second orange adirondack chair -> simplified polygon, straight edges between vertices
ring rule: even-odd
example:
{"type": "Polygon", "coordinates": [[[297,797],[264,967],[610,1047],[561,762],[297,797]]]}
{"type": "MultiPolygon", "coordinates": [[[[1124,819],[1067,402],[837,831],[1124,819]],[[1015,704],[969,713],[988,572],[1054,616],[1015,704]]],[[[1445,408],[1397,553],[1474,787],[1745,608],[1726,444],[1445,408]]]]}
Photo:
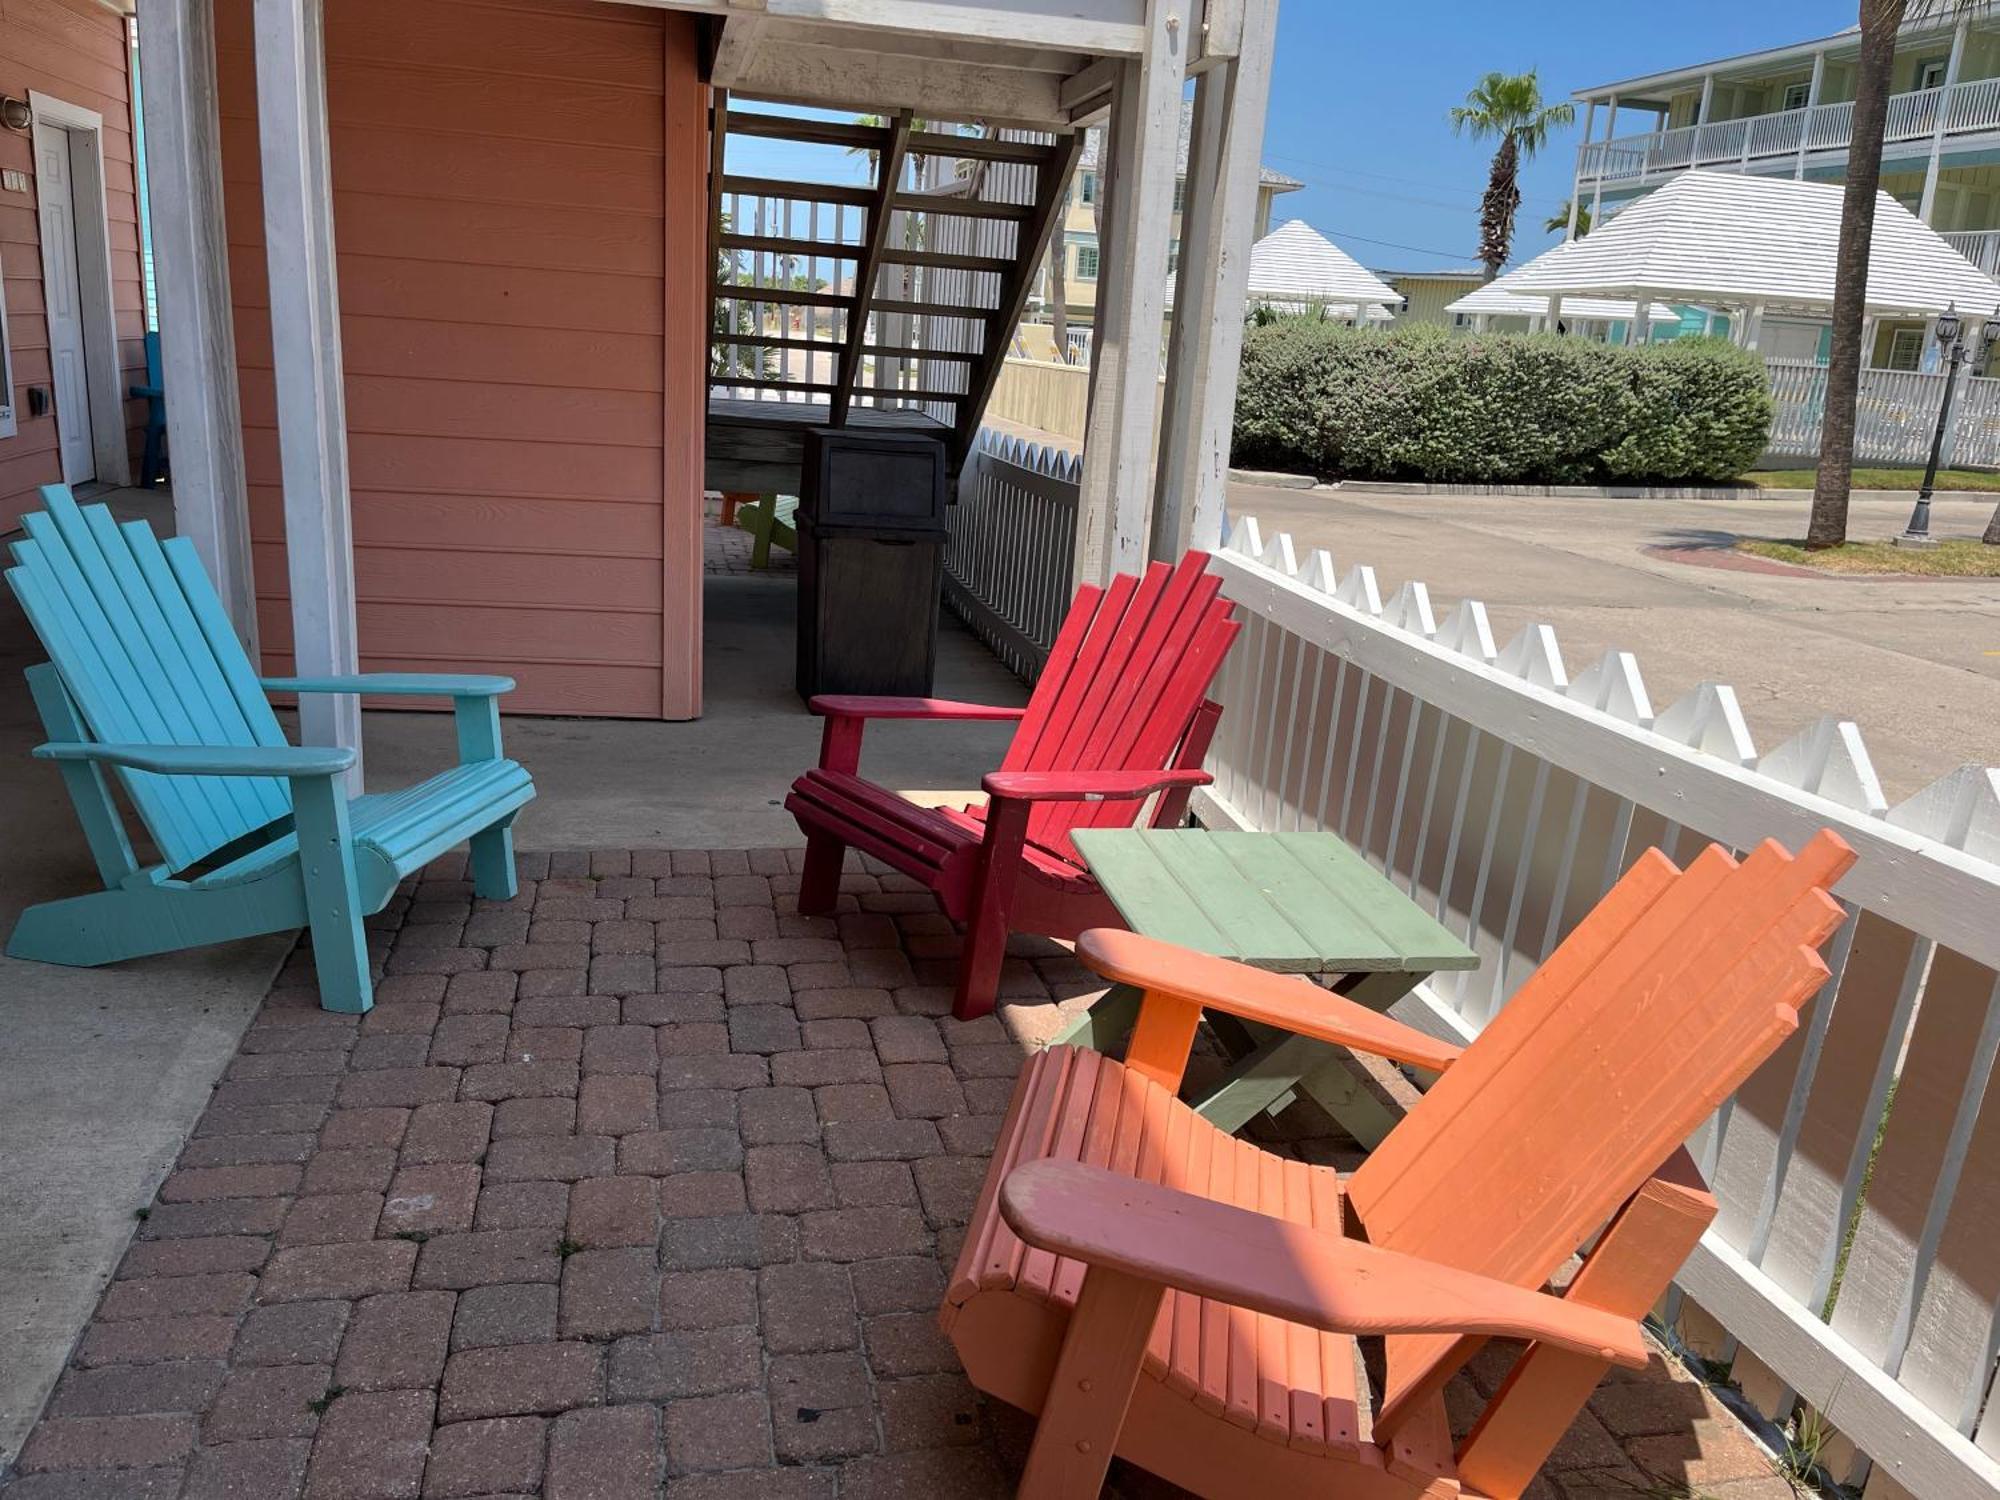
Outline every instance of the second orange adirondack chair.
{"type": "Polygon", "coordinates": [[[1220,710],[1203,698],[1239,628],[1202,551],[1189,551],[1174,568],[1154,563],[1142,578],[1121,574],[1108,589],[1080,588],[1026,708],[1003,708],[926,699],[820,696],[809,707],[826,718],[820,765],[796,781],[786,802],[808,840],[798,909],[809,914],[833,910],[846,847],[864,850],[935,890],[948,916],[967,925],[953,1013],[965,1020],[992,1010],[1010,930],[1070,940],[1086,928],[1117,923],[1120,918],[1091,877],[1069,836],[1076,828],[1130,826],[1156,792],[1155,826],[1178,824],[1192,788],[1211,779],[1200,769],[1220,710]],[[1019,727],[999,770],[984,777],[985,805],[960,809],[920,807],[858,775],[863,731],[869,719],[1019,720],[1019,727]]]}
{"type": "Polygon", "coordinates": [[[1681,1142],[1778,1047],[1828,973],[1816,951],[1842,919],[1827,891],[1855,858],[1838,836],[1822,831],[1796,858],[1769,841],[1741,862],[1713,846],[1683,870],[1649,850],[1468,1048],[1453,1047],[1313,986],[1119,931],[1086,932],[1077,951],[1103,976],[1144,990],[1145,1005],[1123,1064],[1075,1047],[1050,1048],[1024,1066],[941,1316],[974,1384],[1041,1417],[1020,1492],[1028,1500],[1095,1500],[1113,1453],[1207,1497],[1339,1496],[1346,1500],[1519,1496],[1610,1364],[1646,1361],[1640,1325],[1716,1211],[1681,1142]],[[1280,1158],[1215,1130],[1174,1096],[1203,1007],[1442,1072],[1438,1082],[1344,1185],[1331,1169],[1280,1158]],[[1491,1336],[1527,1341],[1527,1349],[1466,1438],[1453,1449],[1441,1398],[1445,1384],[1491,1336]],[[1381,1390],[1359,1375],[1356,1339],[1383,1336],[1381,1390]],[[1560,1297],[1540,1288],[1600,1228],[1587,1260],[1560,1297]]]}

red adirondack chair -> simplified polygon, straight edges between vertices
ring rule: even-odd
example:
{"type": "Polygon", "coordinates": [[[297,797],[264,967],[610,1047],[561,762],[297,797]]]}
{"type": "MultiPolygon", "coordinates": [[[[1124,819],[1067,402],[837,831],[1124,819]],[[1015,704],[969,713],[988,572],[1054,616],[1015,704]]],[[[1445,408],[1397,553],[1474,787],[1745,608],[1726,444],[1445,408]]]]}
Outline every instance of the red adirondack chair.
{"type": "Polygon", "coordinates": [[[1211,779],[1200,768],[1221,709],[1204,696],[1239,628],[1203,553],[1191,551],[1175,567],[1154,563],[1142,578],[1122,574],[1106,589],[1080,588],[1026,708],[1005,708],[928,699],[840,696],[814,697],[810,710],[826,718],[820,764],[796,781],[785,803],[809,841],[798,906],[805,913],[827,913],[835,904],[845,848],[867,851],[935,891],[949,916],[967,926],[953,1012],[962,1019],[988,1013],[995,1001],[1008,931],[1070,939],[1092,926],[1123,925],[1084,865],[1069,836],[1077,828],[1131,825],[1155,793],[1154,826],[1178,824],[1192,788],[1211,779]],[[958,809],[920,807],[857,774],[865,724],[877,718],[1020,721],[1000,769],[982,780],[987,803],[958,809]]]}

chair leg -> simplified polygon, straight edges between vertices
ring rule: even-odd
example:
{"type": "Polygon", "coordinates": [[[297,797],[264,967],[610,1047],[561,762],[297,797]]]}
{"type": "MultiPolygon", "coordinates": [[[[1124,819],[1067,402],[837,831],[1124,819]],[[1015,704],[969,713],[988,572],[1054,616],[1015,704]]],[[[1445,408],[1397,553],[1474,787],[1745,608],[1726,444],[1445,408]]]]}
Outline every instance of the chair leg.
{"type": "Polygon", "coordinates": [[[814,833],[809,835],[798,897],[798,908],[802,915],[820,915],[832,913],[837,900],[845,850],[844,842],[828,834],[814,833]]]}
{"type": "Polygon", "coordinates": [[[292,779],[295,824],[299,841],[299,858],[323,1010],[362,1014],[372,1007],[372,981],[360,909],[347,800],[333,777],[314,776],[292,779]]]}
{"type": "Polygon", "coordinates": [[[483,899],[501,901],[512,900],[519,893],[510,819],[473,836],[470,841],[470,861],[475,895],[483,899]]]}
{"type": "Polygon", "coordinates": [[[1161,1285],[1095,1266],[1087,1272],[1073,1312],[1018,1491],[1019,1500],[1097,1500],[1136,1385],[1165,1290],[1161,1285]]]}
{"type": "Polygon", "coordinates": [[[958,1020],[971,1020],[990,1013],[997,1002],[998,986],[1004,960],[1015,886],[1019,875],[1030,805],[1026,802],[995,798],[989,801],[986,827],[960,961],[953,1013],[958,1020]]]}

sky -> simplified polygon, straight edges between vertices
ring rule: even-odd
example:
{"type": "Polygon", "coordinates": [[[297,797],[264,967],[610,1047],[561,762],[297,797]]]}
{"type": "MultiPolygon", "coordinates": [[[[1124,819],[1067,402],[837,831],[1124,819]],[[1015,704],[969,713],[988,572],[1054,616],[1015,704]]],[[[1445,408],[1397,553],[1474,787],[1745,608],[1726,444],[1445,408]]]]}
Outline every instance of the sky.
{"type": "MultiPolygon", "coordinates": [[[[1476,262],[1479,205],[1494,145],[1453,136],[1447,114],[1487,71],[1538,71],[1545,101],[1564,100],[1577,88],[1825,35],[1855,24],[1855,0],[1681,0],[1667,8],[1620,0],[1534,0],[1516,7],[1477,0],[1420,0],[1395,6],[1343,0],[1282,0],[1264,162],[1308,185],[1277,200],[1273,222],[1301,217],[1372,269],[1436,269],[1476,262]]],[[[1517,224],[1515,262],[1529,258],[1560,239],[1541,227],[1567,200],[1583,121],[1580,107],[1576,125],[1558,134],[1522,175],[1523,203],[1517,224]]]]}

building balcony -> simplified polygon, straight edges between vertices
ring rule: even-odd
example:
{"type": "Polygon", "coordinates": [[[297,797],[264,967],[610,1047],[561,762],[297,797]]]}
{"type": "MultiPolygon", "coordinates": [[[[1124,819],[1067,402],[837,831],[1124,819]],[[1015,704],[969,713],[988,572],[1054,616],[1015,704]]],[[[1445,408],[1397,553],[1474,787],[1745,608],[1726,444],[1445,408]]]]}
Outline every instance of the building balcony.
{"type": "MultiPolygon", "coordinates": [[[[1849,101],[1613,138],[1579,147],[1578,180],[1584,184],[1649,181],[1694,167],[1750,170],[1759,165],[1846,150],[1851,141],[1853,104],[1849,101]]],[[[1927,141],[1938,133],[1941,112],[1944,139],[2000,131],[2000,78],[1986,78],[1899,94],[1890,98],[1884,143],[1927,141]]]]}

